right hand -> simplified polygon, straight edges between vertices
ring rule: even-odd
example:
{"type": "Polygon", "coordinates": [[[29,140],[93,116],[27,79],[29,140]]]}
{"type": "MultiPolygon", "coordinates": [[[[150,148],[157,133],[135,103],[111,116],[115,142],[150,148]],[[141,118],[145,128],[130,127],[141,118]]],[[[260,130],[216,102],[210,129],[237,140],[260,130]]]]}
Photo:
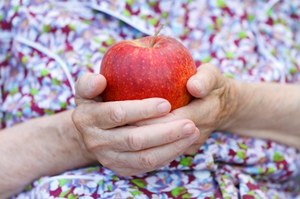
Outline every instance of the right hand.
{"type": "Polygon", "coordinates": [[[72,118],[75,125],[78,130],[80,139],[85,147],[91,154],[94,159],[98,161],[104,166],[123,176],[127,176],[140,174],[160,168],[173,160],[185,151],[198,139],[200,134],[194,123],[190,120],[184,119],[163,123],[140,126],[130,125],[137,122],[148,119],[163,116],[169,113],[171,108],[170,104],[166,100],[159,98],[152,98],[141,100],[122,101],[110,102],[101,102],[98,96],[102,93],[106,86],[106,79],[101,75],[86,73],[76,82],[76,102],[77,106],[73,113],[72,118]]]}

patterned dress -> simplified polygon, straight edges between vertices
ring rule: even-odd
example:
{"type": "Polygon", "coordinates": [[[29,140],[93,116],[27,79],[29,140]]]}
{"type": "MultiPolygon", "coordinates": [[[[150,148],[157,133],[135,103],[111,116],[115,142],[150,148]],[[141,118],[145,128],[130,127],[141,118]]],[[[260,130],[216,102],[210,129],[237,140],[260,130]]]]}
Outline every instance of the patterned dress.
{"type": "MultiPolygon", "coordinates": [[[[85,70],[98,73],[101,60],[108,47],[120,40],[136,38],[151,34],[160,23],[165,25],[162,33],[178,38],[190,51],[197,65],[208,62],[217,65],[225,76],[242,81],[254,82],[261,81],[284,83],[291,83],[299,81],[300,69],[300,0],[249,0],[245,1],[235,0],[128,0],[124,1],[110,0],[73,1],[11,0],[0,0],[0,128],[7,128],[17,123],[41,116],[54,114],[74,107],[74,82],[85,70]]],[[[96,198],[206,198],[240,198],[244,199],[265,198],[300,198],[300,153],[296,149],[267,140],[242,137],[228,132],[214,132],[194,156],[181,156],[167,166],[143,175],[128,177],[119,177],[110,170],[101,166],[97,166],[68,171],[56,176],[45,176],[28,185],[24,191],[13,198],[36,198],[41,199],[56,198],[81,199],[96,198]]]]}

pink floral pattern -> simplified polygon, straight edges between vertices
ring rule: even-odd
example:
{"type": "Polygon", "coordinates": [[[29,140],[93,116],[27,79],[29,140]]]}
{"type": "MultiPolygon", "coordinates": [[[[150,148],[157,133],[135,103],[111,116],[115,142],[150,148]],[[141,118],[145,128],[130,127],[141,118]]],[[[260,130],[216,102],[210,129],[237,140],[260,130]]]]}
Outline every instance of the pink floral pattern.
{"type": "MultiPolygon", "coordinates": [[[[137,38],[152,33],[160,23],[165,25],[162,34],[168,34],[180,40],[191,52],[197,65],[210,62],[218,66],[225,76],[243,81],[263,81],[285,83],[299,82],[300,60],[300,1],[261,1],[257,0],[249,1],[218,0],[172,1],[145,0],[109,1],[105,0],[81,1],[57,1],[17,0],[0,2],[0,121],[0,127],[5,128],[36,117],[54,114],[74,107],[74,82],[85,71],[98,72],[102,56],[109,46],[120,40],[137,38]]],[[[300,198],[300,184],[299,180],[300,154],[296,149],[267,140],[241,137],[227,132],[214,132],[194,156],[181,156],[163,168],[147,174],[125,178],[116,176],[111,170],[100,166],[84,168],[66,172],[56,176],[45,176],[29,185],[24,191],[12,198],[188,198],[240,198],[244,199],[261,198],[300,198]]]]}

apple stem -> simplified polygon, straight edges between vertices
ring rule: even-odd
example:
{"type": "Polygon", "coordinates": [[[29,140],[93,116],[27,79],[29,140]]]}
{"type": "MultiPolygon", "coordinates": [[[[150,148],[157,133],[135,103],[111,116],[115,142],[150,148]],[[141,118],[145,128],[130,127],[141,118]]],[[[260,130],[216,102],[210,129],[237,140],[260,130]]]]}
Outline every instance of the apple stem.
{"type": "Polygon", "coordinates": [[[154,35],[150,43],[150,47],[153,47],[154,45],[155,40],[158,35],[162,29],[163,27],[162,23],[156,30],[154,35]]]}

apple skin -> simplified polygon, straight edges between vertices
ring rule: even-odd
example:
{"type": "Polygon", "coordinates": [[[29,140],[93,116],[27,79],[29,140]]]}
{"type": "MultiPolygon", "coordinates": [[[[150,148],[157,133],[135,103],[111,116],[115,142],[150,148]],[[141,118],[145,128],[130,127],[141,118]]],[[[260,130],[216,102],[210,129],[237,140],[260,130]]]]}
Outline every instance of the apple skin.
{"type": "Polygon", "coordinates": [[[196,66],[190,53],[180,42],[173,38],[159,35],[160,36],[149,36],[134,40],[125,40],[115,44],[105,53],[101,63],[100,73],[107,79],[107,86],[102,95],[103,101],[111,101],[134,100],[156,97],[167,99],[171,105],[171,109],[173,110],[188,104],[191,101],[192,97],[187,90],[186,85],[189,78],[196,73],[196,66]]]}

